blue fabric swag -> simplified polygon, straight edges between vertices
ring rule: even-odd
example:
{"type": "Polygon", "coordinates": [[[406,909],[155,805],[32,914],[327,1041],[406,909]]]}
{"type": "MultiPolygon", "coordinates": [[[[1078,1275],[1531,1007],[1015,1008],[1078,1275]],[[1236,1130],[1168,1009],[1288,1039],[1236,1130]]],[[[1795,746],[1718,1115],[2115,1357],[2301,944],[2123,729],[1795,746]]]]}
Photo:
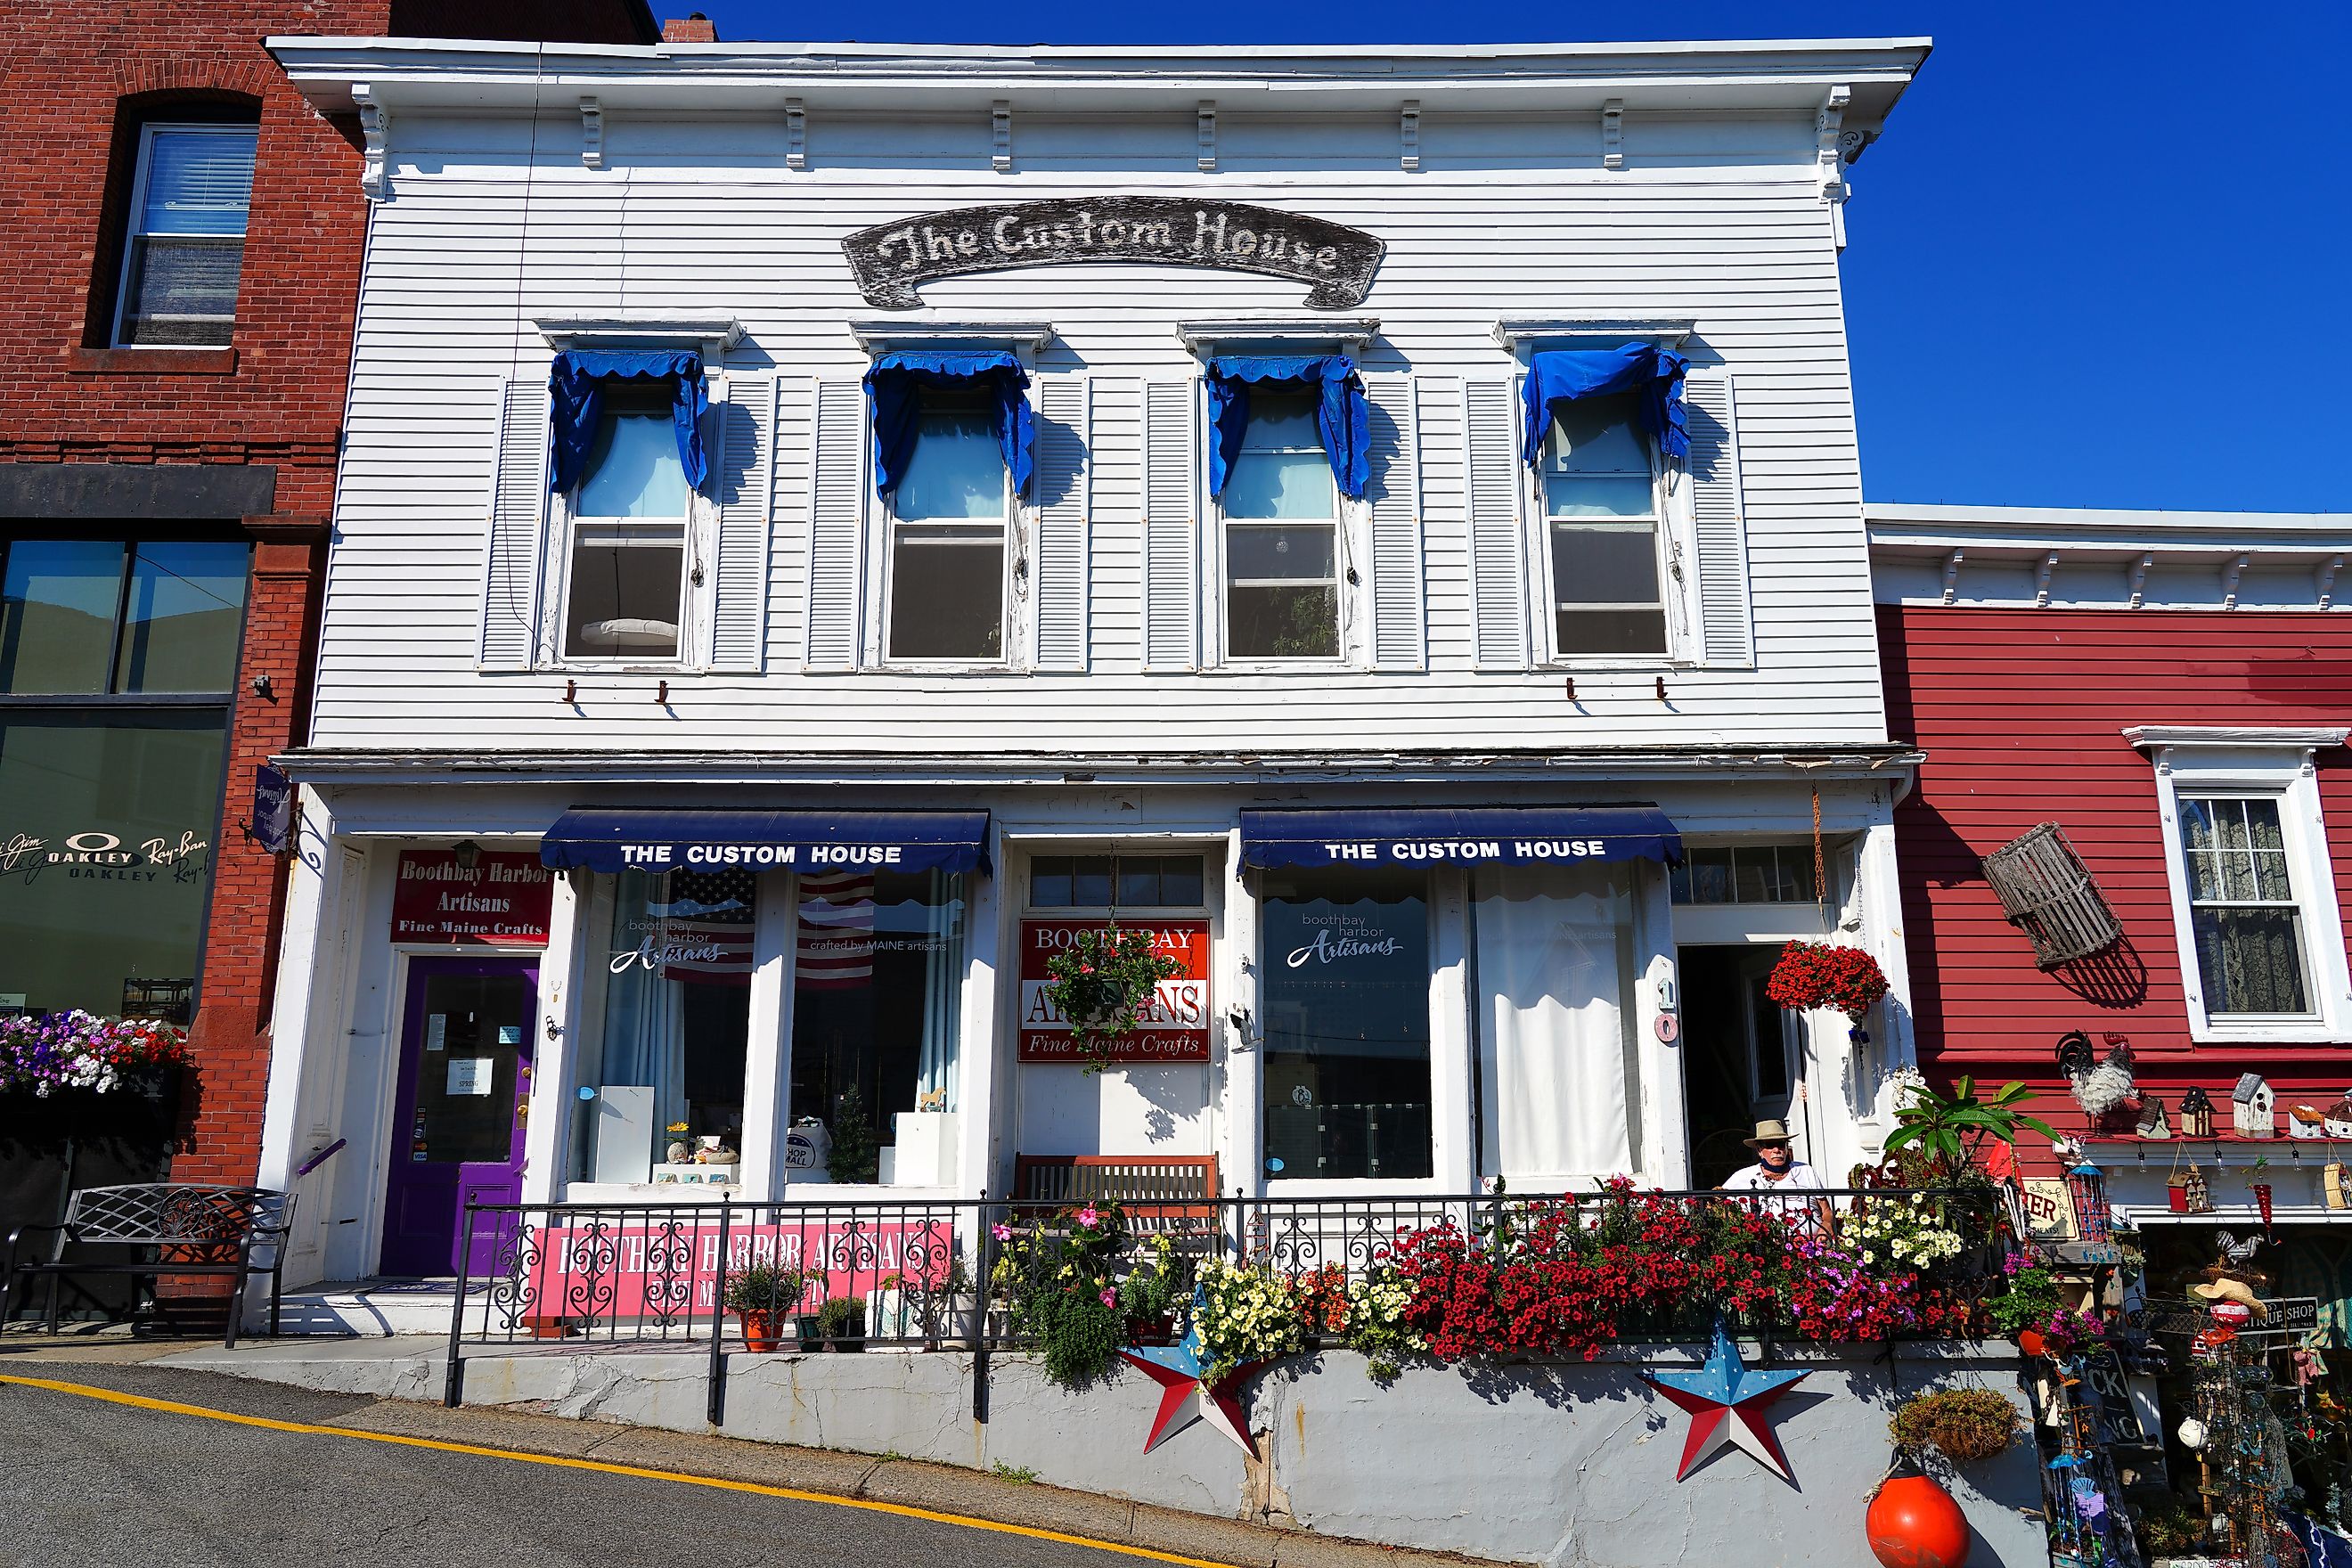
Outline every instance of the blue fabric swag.
{"type": "Polygon", "coordinates": [[[1349,500],[1361,500],[1369,477],[1369,414],[1365,393],[1352,360],[1344,354],[1315,356],[1220,356],[1212,360],[1205,377],[1213,437],[1210,454],[1211,497],[1222,496],[1232,465],[1240,453],[1249,417],[1249,384],[1261,382],[1303,383],[1318,388],[1318,430],[1339,489],[1349,500]]]}
{"type": "Polygon", "coordinates": [[[1683,393],[1686,357],[1647,342],[1627,342],[1612,349],[1541,351],[1533,354],[1523,384],[1525,463],[1536,465],[1556,403],[1629,392],[1635,393],[1639,420],[1667,459],[1687,459],[1688,443],[1683,393]]]}
{"type": "Polygon", "coordinates": [[[673,422],[684,476],[690,489],[699,490],[708,479],[708,464],[701,435],[701,421],[709,403],[699,354],[694,353],[566,351],[555,356],[551,374],[551,394],[550,489],[559,493],[570,492],[584,477],[587,460],[596,437],[605,384],[610,381],[667,381],[671,385],[673,422]]]}
{"type": "Polygon", "coordinates": [[[865,378],[873,430],[877,495],[887,497],[904,479],[918,439],[923,389],[984,390],[992,394],[994,431],[1016,494],[1026,494],[1032,475],[1035,420],[1024,394],[1029,381],[1017,358],[1009,352],[946,352],[895,351],[879,355],[865,378]]]}

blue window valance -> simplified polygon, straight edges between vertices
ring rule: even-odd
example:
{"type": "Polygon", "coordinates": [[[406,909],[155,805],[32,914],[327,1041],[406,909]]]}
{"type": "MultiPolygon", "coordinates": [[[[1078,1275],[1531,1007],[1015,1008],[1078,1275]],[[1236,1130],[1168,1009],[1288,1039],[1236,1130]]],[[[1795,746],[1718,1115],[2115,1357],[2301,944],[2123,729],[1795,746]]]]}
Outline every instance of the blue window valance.
{"type": "Polygon", "coordinates": [[[1627,342],[1612,349],[1540,351],[1532,355],[1523,386],[1525,420],[1524,461],[1536,465],[1556,403],[1630,392],[1636,395],[1637,417],[1668,459],[1685,459],[1689,449],[1682,388],[1688,361],[1684,356],[1647,342],[1627,342]]]}
{"type": "Polygon", "coordinates": [[[567,811],[541,837],[542,865],[553,868],[585,868],[603,872],[791,868],[807,871],[865,869],[964,871],[988,868],[986,851],[990,817],[988,811],[668,810],[625,808],[567,811]]]}
{"type": "Polygon", "coordinates": [[[551,396],[550,489],[567,494],[582,480],[597,434],[605,384],[613,380],[669,383],[673,420],[680,460],[688,488],[698,490],[708,479],[708,464],[701,437],[701,420],[709,405],[700,356],[691,352],[619,352],[566,351],[556,354],[550,377],[551,396]]]}
{"type": "Polygon", "coordinates": [[[887,498],[905,478],[919,432],[922,392],[926,389],[982,391],[991,395],[994,431],[1016,494],[1026,494],[1032,473],[1035,420],[1025,395],[1029,379],[1015,355],[1006,351],[977,352],[892,351],[879,355],[865,378],[873,427],[876,491],[887,498]]]}
{"type": "Polygon", "coordinates": [[[1300,383],[1318,390],[1318,429],[1339,491],[1349,500],[1361,500],[1369,477],[1369,412],[1364,390],[1352,359],[1343,354],[1310,356],[1219,356],[1213,359],[1206,374],[1212,437],[1210,458],[1212,497],[1222,496],[1232,466],[1240,453],[1249,417],[1249,384],[1262,382],[1300,383]]]}

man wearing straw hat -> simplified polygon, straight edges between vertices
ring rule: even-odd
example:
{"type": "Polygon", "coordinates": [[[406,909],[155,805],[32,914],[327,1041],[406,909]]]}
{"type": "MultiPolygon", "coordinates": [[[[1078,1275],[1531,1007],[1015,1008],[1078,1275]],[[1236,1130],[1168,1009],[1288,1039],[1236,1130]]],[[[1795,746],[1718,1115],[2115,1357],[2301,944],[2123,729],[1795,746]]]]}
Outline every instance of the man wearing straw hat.
{"type": "MultiPolygon", "coordinates": [[[[1795,1159],[1787,1127],[1780,1120],[1766,1120],[1757,1123],[1755,1135],[1742,1142],[1758,1155],[1758,1163],[1733,1174],[1724,1182],[1722,1190],[1774,1193],[1822,1192],[1824,1187],[1810,1164],[1795,1159]]],[[[1780,1198],[1769,1205],[1784,1219],[1791,1219],[1810,1208],[1827,1228],[1830,1209],[1826,1199],[1780,1198]]]]}

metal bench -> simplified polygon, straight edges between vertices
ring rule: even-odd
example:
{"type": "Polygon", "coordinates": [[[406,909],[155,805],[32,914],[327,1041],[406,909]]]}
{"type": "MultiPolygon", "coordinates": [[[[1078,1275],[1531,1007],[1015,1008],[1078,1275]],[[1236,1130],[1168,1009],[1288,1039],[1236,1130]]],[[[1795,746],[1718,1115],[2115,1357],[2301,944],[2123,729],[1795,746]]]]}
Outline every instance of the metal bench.
{"type": "Polygon", "coordinates": [[[142,1184],[77,1189],[71,1195],[65,1220],[59,1225],[23,1225],[8,1234],[5,1270],[0,1270],[0,1325],[8,1321],[17,1280],[48,1278],[47,1326],[52,1334],[59,1329],[60,1287],[74,1276],[132,1276],[152,1280],[160,1276],[226,1276],[236,1279],[224,1344],[234,1348],[254,1277],[266,1274],[270,1279],[270,1333],[278,1333],[284,1255],[295,1200],[290,1194],[260,1188],[178,1184],[142,1184]],[[65,1259],[68,1244],[128,1247],[146,1254],[119,1260],[65,1259]],[[46,1261],[23,1260],[25,1238],[38,1232],[53,1235],[46,1261]]]}

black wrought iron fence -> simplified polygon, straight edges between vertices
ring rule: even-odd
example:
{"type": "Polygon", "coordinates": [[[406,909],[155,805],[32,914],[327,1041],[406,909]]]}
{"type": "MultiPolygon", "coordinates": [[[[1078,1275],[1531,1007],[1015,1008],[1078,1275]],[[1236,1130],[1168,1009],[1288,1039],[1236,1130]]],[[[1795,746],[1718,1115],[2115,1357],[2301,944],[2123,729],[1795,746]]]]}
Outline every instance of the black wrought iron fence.
{"type": "MultiPolygon", "coordinates": [[[[1906,1235],[1937,1232],[1936,1257],[1878,1261],[1919,1268],[1953,1299],[1967,1300],[1999,1280],[2002,1217],[1990,1190],[1841,1190],[1782,1194],[1643,1192],[1624,1185],[1584,1193],[1234,1198],[1142,1205],[1051,1205],[997,1199],[467,1205],[467,1233],[472,1241],[451,1307],[446,1400],[458,1403],[467,1351],[671,1346],[708,1356],[712,1421],[721,1420],[727,1361],[733,1352],[954,1349],[976,1353],[975,1410],[983,1413],[989,1352],[1036,1347],[1042,1334],[1032,1303],[1081,1272],[1105,1283],[1138,1339],[1172,1332],[1202,1264],[1245,1268],[1300,1287],[1340,1291],[1390,1270],[1412,1238],[1449,1233],[1470,1253],[1496,1259],[1580,1253],[1662,1226],[1688,1250],[1735,1236],[1734,1216],[1768,1215],[1775,1243],[1846,1261],[1906,1235]]],[[[1625,1321],[1623,1338],[1703,1338],[1718,1314],[1759,1333],[1794,1326],[1699,1295],[1675,1312],[1625,1321]]]]}

